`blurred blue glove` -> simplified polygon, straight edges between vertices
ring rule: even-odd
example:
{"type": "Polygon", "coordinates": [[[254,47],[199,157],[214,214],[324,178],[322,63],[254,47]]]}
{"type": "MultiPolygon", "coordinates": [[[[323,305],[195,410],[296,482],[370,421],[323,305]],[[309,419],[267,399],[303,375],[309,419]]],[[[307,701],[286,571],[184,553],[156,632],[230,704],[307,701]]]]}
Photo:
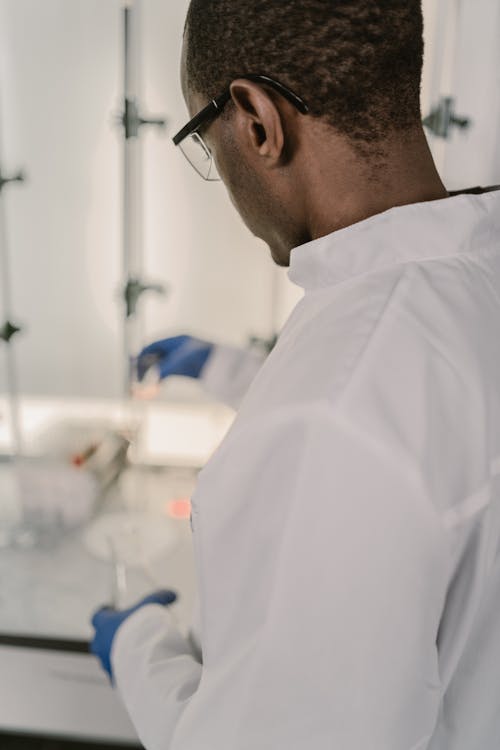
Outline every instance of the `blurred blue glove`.
{"type": "Polygon", "coordinates": [[[110,657],[113,641],[118,629],[128,617],[142,607],[149,604],[158,604],[166,606],[172,603],[176,600],[177,596],[174,591],[162,590],[154,593],[146,597],[130,608],[125,610],[117,610],[109,606],[103,607],[94,614],[91,622],[95,630],[95,634],[90,646],[91,652],[98,657],[104,669],[109,675],[113,679],[110,657]]]}
{"type": "Polygon", "coordinates": [[[214,344],[185,335],[159,340],[144,348],[139,355],[137,363],[137,373],[139,381],[142,381],[148,369],[154,365],[158,366],[162,380],[171,375],[180,375],[194,378],[198,378],[214,347],[214,344]]]}

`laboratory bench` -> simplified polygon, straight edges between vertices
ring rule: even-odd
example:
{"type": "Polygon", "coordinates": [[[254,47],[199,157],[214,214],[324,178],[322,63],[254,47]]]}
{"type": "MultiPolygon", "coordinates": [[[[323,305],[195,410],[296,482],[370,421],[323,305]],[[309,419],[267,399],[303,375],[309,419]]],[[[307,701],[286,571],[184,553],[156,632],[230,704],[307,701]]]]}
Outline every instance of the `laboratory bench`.
{"type": "MultiPolygon", "coordinates": [[[[93,746],[138,747],[138,739],[118,695],[112,690],[108,678],[87,648],[92,634],[90,617],[97,608],[107,603],[125,607],[155,589],[168,588],[178,592],[178,599],[170,608],[185,635],[190,627],[196,590],[189,501],[195,486],[198,471],[217,445],[231,421],[229,413],[214,411],[212,406],[199,408],[171,405],[163,408],[164,422],[157,416],[163,409],[151,407],[143,421],[143,444],[105,491],[87,522],[54,538],[0,544],[0,750],[66,750],[65,742],[87,742],[93,746]],[[107,542],[111,536],[115,540],[108,550],[107,542]],[[193,435],[190,454],[189,432],[193,435]]],[[[57,421],[45,404],[36,403],[30,414],[24,405],[26,420],[38,429],[38,446],[44,433],[43,417],[53,424],[57,421]]],[[[8,509],[8,485],[0,483],[0,503],[8,509]]],[[[30,450],[36,450],[37,436],[34,430],[30,434],[30,450]]],[[[56,419],[67,419],[68,405],[56,419]]],[[[67,746],[79,750],[82,745],[67,746]]]]}
{"type": "Polygon", "coordinates": [[[0,550],[0,731],[25,732],[107,742],[137,744],[137,738],[123,707],[96,659],[87,651],[92,632],[89,618],[99,606],[111,603],[126,606],[157,588],[168,588],[178,592],[179,598],[171,607],[182,629],[187,632],[190,622],[195,593],[194,565],[189,517],[176,518],[168,515],[171,504],[186,503],[194,486],[195,472],[187,469],[129,467],[111,488],[97,516],[85,528],[69,533],[52,546],[7,547],[0,550]],[[116,561],[94,555],[95,531],[103,521],[131,518],[133,524],[136,517],[148,519],[164,532],[168,543],[152,558],[143,562],[135,557],[130,563],[126,551],[118,564],[125,580],[124,591],[116,592],[116,561]],[[133,500],[135,492],[141,509],[138,513],[133,500]],[[123,600],[115,602],[118,594],[123,600]]]}

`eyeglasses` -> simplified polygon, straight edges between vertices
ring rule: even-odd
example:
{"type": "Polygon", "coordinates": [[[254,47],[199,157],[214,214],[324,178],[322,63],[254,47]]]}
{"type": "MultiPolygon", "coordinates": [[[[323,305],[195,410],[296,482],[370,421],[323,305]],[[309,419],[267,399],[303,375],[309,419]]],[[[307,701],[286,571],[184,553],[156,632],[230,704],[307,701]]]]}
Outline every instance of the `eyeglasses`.
{"type": "MultiPolygon", "coordinates": [[[[215,120],[222,112],[225,106],[231,98],[230,86],[222,94],[214,99],[185,125],[172,139],[175,146],[178,146],[188,161],[198,174],[206,181],[216,181],[220,180],[211,152],[200,134],[200,130],[215,120]]],[[[303,114],[307,114],[310,110],[306,103],[291,90],[277,81],[265,75],[247,74],[240,78],[268,86],[280,94],[303,114]]]]}

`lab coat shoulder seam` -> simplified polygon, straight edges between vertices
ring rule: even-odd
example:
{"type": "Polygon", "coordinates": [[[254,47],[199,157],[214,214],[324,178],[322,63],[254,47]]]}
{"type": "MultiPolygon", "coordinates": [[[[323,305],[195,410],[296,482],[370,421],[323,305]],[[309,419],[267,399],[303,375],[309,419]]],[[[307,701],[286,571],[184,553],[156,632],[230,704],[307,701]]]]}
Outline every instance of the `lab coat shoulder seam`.
{"type": "Polygon", "coordinates": [[[374,344],[375,340],[379,337],[381,329],[387,319],[388,311],[392,308],[402,289],[405,290],[409,282],[408,274],[404,273],[397,278],[389,295],[385,301],[382,311],[378,316],[366,338],[346,381],[343,386],[341,391],[336,397],[335,401],[337,408],[342,409],[343,403],[356,379],[369,350],[374,344]]]}

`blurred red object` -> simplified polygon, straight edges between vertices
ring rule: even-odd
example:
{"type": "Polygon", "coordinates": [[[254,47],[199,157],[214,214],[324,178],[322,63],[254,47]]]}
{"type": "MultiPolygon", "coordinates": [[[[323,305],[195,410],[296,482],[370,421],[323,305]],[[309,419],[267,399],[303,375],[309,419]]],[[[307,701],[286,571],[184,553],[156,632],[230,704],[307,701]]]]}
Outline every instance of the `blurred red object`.
{"type": "Polygon", "coordinates": [[[176,499],[168,502],[166,509],[168,515],[173,518],[185,520],[190,518],[191,514],[191,504],[190,499],[183,498],[181,499],[176,499]]]}

